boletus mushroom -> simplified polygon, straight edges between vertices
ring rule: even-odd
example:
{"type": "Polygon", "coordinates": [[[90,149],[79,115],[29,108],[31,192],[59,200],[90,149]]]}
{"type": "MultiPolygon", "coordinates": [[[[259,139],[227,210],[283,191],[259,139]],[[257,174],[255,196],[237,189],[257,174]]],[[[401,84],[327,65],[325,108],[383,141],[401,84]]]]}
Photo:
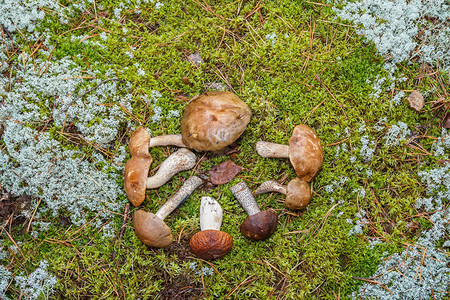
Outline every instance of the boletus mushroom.
{"type": "Polygon", "coordinates": [[[323,164],[323,152],[320,140],[312,129],[306,125],[301,124],[296,126],[289,141],[289,146],[285,145],[261,141],[257,142],[256,146],[256,150],[259,155],[263,157],[289,158],[291,163],[300,179],[309,182],[315,177],[320,170],[323,164]]]}
{"type": "Polygon", "coordinates": [[[173,135],[168,135],[153,137],[150,141],[150,147],[158,146],[173,145],[181,147],[186,147],[201,151],[218,151],[236,141],[246,128],[252,116],[251,110],[248,105],[233,93],[226,91],[211,91],[200,95],[192,100],[186,105],[181,124],[181,134],[173,135]]]}
{"type": "Polygon", "coordinates": [[[173,239],[170,228],[165,224],[164,219],[173,211],[198,187],[203,184],[203,180],[196,176],[193,176],[186,180],[182,187],[170,198],[167,201],[155,214],[140,209],[135,212],[133,219],[133,223],[135,231],[139,239],[145,244],[151,247],[155,247],[160,248],[169,246],[172,243],[173,239]]]}
{"type": "Polygon", "coordinates": [[[197,232],[190,240],[190,247],[193,254],[200,258],[207,260],[212,260],[220,258],[227,254],[231,250],[233,242],[231,235],[220,230],[221,225],[222,223],[223,211],[219,203],[214,199],[210,197],[201,197],[200,214],[200,225],[201,231],[197,232]]]}
{"type": "Polygon", "coordinates": [[[243,208],[247,212],[248,216],[241,225],[240,228],[241,233],[247,238],[255,240],[263,240],[269,238],[276,230],[278,222],[278,216],[273,212],[268,210],[264,211],[260,210],[253,195],[252,195],[251,191],[245,182],[241,182],[229,188],[230,190],[243,208]]]}
{"type": "Polygon", "coordinates": [[[129,150],[131,154],[131,158],[127,162],[125,166],[124,183],[124,187],[128,198],[134,206],[139,206],[144,201],[145,197],[146,182],[150,166],[152,162],[152,158],[149,152],[150,137],[147,131],[143,127],[139,127],[131,135],[129,143],[129,150]]]}
{"type": "Polygon", "coordinates": [[[145,192],[146,188],[152,189],[160,187],[176,174],[185,170],[192,169],[195,165],[196,161],[196,157],[193,152],[183,148],[173,153],[163,162],[154,176],[148,177],[149,168],[152,162],[152,158],[149,152],[150,137],[145,128],[139,127],[132,133],[129,144],[130,152],[132,156],[125,166],[125,172],[124,176],[125,190],[129,200],[135,206],[142,204],[145,199],[145,192]]]}
{"type": "Polygon", "coordinates": [[[287,186],[279,183],[275,181],[268,181],[264,182],[255,190],[253,194],[257,195],[269,192],[277,192],[286,195],[286,198],[284,204],[288,209],[297,210],[305,208],[309,204],[311,200],[311,190],[307,182],[297,177],[290,181],[287,186]]]}

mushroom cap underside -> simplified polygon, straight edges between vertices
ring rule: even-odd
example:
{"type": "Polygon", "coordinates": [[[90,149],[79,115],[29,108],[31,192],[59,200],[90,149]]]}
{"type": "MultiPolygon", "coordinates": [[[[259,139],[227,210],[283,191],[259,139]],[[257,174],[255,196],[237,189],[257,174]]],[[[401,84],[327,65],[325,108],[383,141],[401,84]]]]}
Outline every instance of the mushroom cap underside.
{"type": "Polygon", "coordinates": [[[220,150],[237,140],[247,126],[251,118],[252,114],[248,105],[231,92],[214,91],[205,93],[194,99],[186,106],[181,123],[182,140],[188,147],[202,151],[215,151],[220,150]]]}
{"type": "Polygon", "coordinates": [[[310,182],[317,174],[320,170],[323,164],[323,152],[320,140],[313,130],[309,127],[303,124],[295,127],[292,136],[289,141],[289,159],[295,170],[298,177],[308,182],[310,182]]]}
{"type": "Polygon", "coordinates": [[[311,190],[307,182],[297,177],[289,182],[287,186],[287,191],[286,195],[285,206],[289,209],[296,210],[305,208],[309,204],[311,200],[311,190]]]}
{"type": "Polygon", "coordinates": [[[146,181],[147,181],[148,173],[152,160],[151,156],[146,157],[140,156],[132,156],[127,162],[125,166],[124,177],[124,186],[127,196],[130,201],[134,206],[138,206],[143,203],[145,199],[146,181]]]}
{"type": "Polygon", "coordinates": [[[141,241],[145,244],[151,247],[163,248],[168,246],[172,243],[173,239],[170,228],[165,224],[163,220],[154,214],[143,210],[137,210],[133,217],[133,223],[136,234],[141,241]]]}
{"type": "Polygon", "coordinates": [[[191,238],[190,243],[190,247],[193,254],[200,258],[207,260],[212,260],[217,259],[222,257],[231,251],[233,240],[231,236],[227,233],[222,231],[216,230],[204,230],[199,232],[198,232],[191,238]]]}
{"type": "Polygon", "coordinates": [[[277,227],[278,221],[278,217],[274,212],[270,211],[261,211],[261,212],[248,216],[242,224],[241,223],[240,229],[241,233],[246,237],[250,239],[257,240],[263,240],[269,238],[275,231],[277,227]]]}

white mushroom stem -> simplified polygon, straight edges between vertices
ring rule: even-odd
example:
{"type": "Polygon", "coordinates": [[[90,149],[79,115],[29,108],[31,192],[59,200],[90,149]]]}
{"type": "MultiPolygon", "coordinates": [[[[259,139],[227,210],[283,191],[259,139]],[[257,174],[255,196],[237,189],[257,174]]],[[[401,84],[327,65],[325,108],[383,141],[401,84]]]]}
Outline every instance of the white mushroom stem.
{"type": "Polygon", "coordinates": [[[267,182],[263,182],[254,192],[254,195],[257,195],[270,192],[277,192],[286,195],[287,191],[287,186],[285,185],[279,184],[278,182],[274,181],[265,181],[267,182]]]}
{"type": "Polygon", "coordinates": [[[154,176],[147,178],[146,187],[149,189],[154,189],[160,187],[176,174],[180,172],[185,170],[192,169],[195,165],[196,161],[196,157],[194,153],[184,148],[182,148],[172,154],[163,162],[154,176]]]}
{"type": "Polygon", "coordinates": [[[222,223],[223,211],[219,203],[214,199],[210,197],[201,197],[200,216],[200,225],[201,231],[208,230],[220,230],[221,225],[222,223]]]}
{"type": "Polygon", "coordinates": [[[182,141],[182,135],[180,134],[176,134],[172,135],[167,135],[157,136],[150,139],[150,142],[149,147],[162,146],[167,146],[171,145],[179,147],[188,147],[182,141]]]}
{"type": "Polygon", "coordinates": [[[256,150],[259,155],[263,157],[280,158],[289,158],[289,146],[287,145],[278,144],[269,142],[262,141],[258,141],[256,144],[256,150]]]}
{"type": "Polygon", "coordinates": [[[260,212],[260,210],[254,197],[251,192],[251,191],[245,182],[241,182],[231,187],[230,190],[249,216],[256,214],[260,212]]]}
{"type": "Polygon", "coordinates": [[[196,176],[193,176],[186,180],[183,186],[170,198],[166,202],[155,214],[157,216],[163,220],[173,211],[198,187],[203,184],[203,180],[196,176]]]}

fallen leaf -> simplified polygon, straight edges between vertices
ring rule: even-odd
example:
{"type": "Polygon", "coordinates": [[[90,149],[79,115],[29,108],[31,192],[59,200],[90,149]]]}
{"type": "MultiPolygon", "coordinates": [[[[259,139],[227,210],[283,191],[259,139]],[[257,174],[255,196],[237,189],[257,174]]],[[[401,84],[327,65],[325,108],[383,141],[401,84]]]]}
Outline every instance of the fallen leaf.
{"type": "Polygon", "coordinates": [[[411,107],[417,111],[419,111],[423,108],[424,104],[424,99],[422,94],[418,91],[414,91],[408,96],[408,100],[410,107],[411,107]]]}
{"type": "Polygon", "coordinates": [[[232,180],[240,171],[244,169],[231,161],[232,160],[228,160],[214,167],[209,171],[210,179],[211,183],[215,184],[216,185],[224,184],[232,180]]]}

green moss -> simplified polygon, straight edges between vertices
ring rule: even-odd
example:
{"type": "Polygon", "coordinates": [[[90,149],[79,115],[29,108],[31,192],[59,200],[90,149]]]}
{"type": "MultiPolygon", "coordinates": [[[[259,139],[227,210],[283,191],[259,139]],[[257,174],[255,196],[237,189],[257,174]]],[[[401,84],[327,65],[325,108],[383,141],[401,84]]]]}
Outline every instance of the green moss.
{"type": "MultiPolygon", "coordinates": [[[[45,23],[57,44],[53,55],[59,58],[80,55],[85,59],[75,59],[85,71],[89,68],[103,72],[113,70],[118,78],[127,82],[122,88],[135,96],[133,107],[133,125],[145,125],[154,135],[177,133],[181,129],[178,120],[164,117],[155,124],[150,119],[158,105],[166,116],[169,110],[182,111],[187,99],[204,91],[206,83],[219,82],[230,88],[250,105],[254,115],[247,130],[237,142],[239,149],[232,159],[245,169],[230,183],[215,187],[205,187],[196,192],[166,221],[178,241],[167,249],[149,249],[137,239],[129,219],[122,239],[103,240],[101,231],[94,226],[61,228],[59,219],[47,216],[53,227],[34,239],[27,235],[16,235],[22,242],[21,250],[28,259],[16,268],[29,268],[41,258],[49,261],[51,271],[58,276],[56,299],[92,297],[106,299],[122,297],[133,299],[160,298],[177,293],[195,297],[224,298],[227,294],[234,298],[334,299],[338,294],[345,297],[364,283],[354,277],[371,277],[385,251],[392,252],[405,240],[405,225],[401,221],[416,213],[413,204],[423,191],[416,173],[419,162],[432,162],[433,158],[423,156],[416,150],[408,146],[386,147],[383,143],[384,131],[377,131],[372,127],[380,118],[387,117],[387,123],[429,124],[430,133],[437,134],[438,121],[430,110],[418,115],[404,103],[397,107],[392,107],[388,93],[371,99],[372,80],[385,74],[380,57],[374,57],[375,48],[362,43],[352,28],[334,23],[331,9],[304,1],[271,1],[257,9],[252,2],[216,2],[209,12],[195,2],[173,1],[156,11],[151,3],[142,5],[140,14],[124,9],[122,21],[110,20],[116,1],[102,1],[105,10],[96,9],[103,25],[82,28],[81,24],[96,24],[86,15],[75,16],[67,26],[50,19],[45,23]],[[255,152],[255,143],[260,140],[287,144],[293,127],[303,121],[314,129],[324,145],[325,163],[313,186],[315,193],[312,203],[303,212],[284,211],[283,196],[273,194],[256,197],[261,209],[273,208],[279,215],[278,231],[268,241],[252,242],[241,236],[238,225],[247,217],[228,189],[240,180],[246,180],[252,189],[265,180],[293,179],[295,173],[287,160],[260,158],[255,152]],[[209,265],[191,256],[187,241],[199,228],[198,220],[200,197],[206,195],[216,197],[224,208],[223,230],[233,235],[234,246],[230,254],[213,263],[215,273],[202,278],[189,265],[194,262],[205,267],[209,265]],[[353,225],[347,223],[361,208],[367,212],[371,225],[364,228],[364,236],[347,235],[353,225]],[[366,133],[376,144],[374,159],[368,163],[359,159],[360,139],[366,133]],[[107,48],[71,41],[72,35],[89,35],[89,40],[101,42],[107,48]],[[156,104],[150,105],[141,99],[153,91],[162,93],[156,104]],[[198,67],[187,61],[187,55],[197,52],[201,54],[203,62],[198,67]],[[329,193],[325,187],[345,177],[349,179],[329,193]],[[370,249],[367,242],[380,237],[386,244],[370,249]],[[135,62],[145,71],[144,77],[137,74],[135,62]],[[265,35],[277,33],[273,44],[265,35]],[[364,134],[357,131],[363,123],[368,128],[364,134]],[[104,43],[98,35],[106,31],[107,39],[104,43]],[[358,196],[357,189],[364,189],[365,196],[358,196]],[[373,171],[371,178],[364,173],[369,169],[373,171]],[[341,199],[343,204],[330,208],[341,199]],[[62,34],[77,27],[72,33],[62,34]],[[133,58],[129,55],[133,46],[133,58]]],[[[154,212],[179,188],[185,178],[198,173],[206,174],[210,168],[230,158],[206,153],[196,171],[185,171],[157,190],[148,191],[142,208],[154,212]]],[[[169,155],[167,147],[151,149],[155,167],[169,155]]],[[[50,123],[46,131],[69,148],[71,143],[58,133],[61,129],[50,123]]],[[[117,214],[112,220],[100,220],[112,223],[116,232],[120,231],[122,216],[117,214]]],[[[95,149],[90,145],[79,145],[88,158],[95,149]]],[[[405,66],[408,77],[413,78],[415,66],[405,66]]],[[[417,220],[425,230],[429,224],[423,217],[417,220]]],[[[410,89],[415,84],[410,80],[401,88],[410,89]]],[[[425,80],[421,88],[427,89],[431,83],[425,80]]],[[[126,145],[126,138],[115,145],[126,145]]],[[[31,48],[24,46],[21,50],[31,52],[31,48]]],[[[423,143],[429,151],[431,144],[423,143]]]]}

